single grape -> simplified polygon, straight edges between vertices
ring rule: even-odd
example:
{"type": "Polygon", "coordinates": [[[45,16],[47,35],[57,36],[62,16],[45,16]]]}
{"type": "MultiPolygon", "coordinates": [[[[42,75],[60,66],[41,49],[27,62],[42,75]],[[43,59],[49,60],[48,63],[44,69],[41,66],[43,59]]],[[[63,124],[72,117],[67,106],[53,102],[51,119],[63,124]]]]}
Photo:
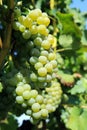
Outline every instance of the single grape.
{"type": "Polygon", "coordinates": [[[42,63],[43,65],[47,63],[47,57],[43,56],[39,56],[38,61],[42,63]]]}
{"type": "Polygon", "coordinates": [[[27,102],[28,105],[31,106],[35,103],[35,99],[34,98],[30,98],[27,102]]]}
{"type": "Polygon", "coordinates": [[[33,48],[31,51],[31,56],[36,56],[37,58],[40,54],[40,52],[38,48],[33,48]]]}
{"type": "Polygon", "coordinates": [[[56,59],[56,53],[49,53],[48,56],[48,60],[51,60],[49,61],[54,60],[56,59]]]}
{"type": "Polygon", "coordinates": [[[24,91],[24,88],[21,86],[20,86],[16,88],[16,94],[18,95],[22,95],[24,91]]]}
{"type": "Polygon", "coordinates": [[[36,82],[37,80],[37,75],[35,73],[31,73],[30,76],[31,81],[36,82]]]}
{"type": "Polygon", "coordinates": [[[27,111],[26,109],[26,114],[30,116],[31,116],[32,112],[32,110],[28,109],[27,111]]]}
{"type": "Polygon", "coordinates": [[[36,98],[37,94],[38,96],[38,91],[33,89],[32,91],[31,89],[31,96],[32,98],[36,98]]]}
{"type": "Polygon", "coordinates": [[[27,28],[31,28],[32,26],[32,19],[28,17],[26,17],[23,21],[23,25],[27,28]]]}
{"type": "Polygon", "coordinates": [[[36,46],[40,46],[42,42],[42,38],[38,37],[36,37],[34,41],[34,42],[36,46]]]}
{"type": "Polygon", "coordinates": [[[16,102],[19,104],[21,104],[25,101],[24,100],[22,96],[18,96],[16,98],[16,102]]]}
{"type": "Polygon", "coordinates": [[[44,99],[43,100],[43,96],[39,95],[37,95],[36,100],[37,103],[42,104],[44,99]]]}
{"type": "Polygon", "coordinates": [[[32,34],[37,34],[38,30],[37,31],[37,26],[36,25],[32,25],[30,28],[31,35],[32,34]]]}
{"type": "Polygon", "coordinates": [[[27,90],[23,92],[23,98],[28,100],[28,98],[29,100],[31,96],[31,92],[27,90]]]}
{"type": "Polygon", "coordinates": [[[40,110],[39,112],[35,112],[32,114],[34,119],[40,119],[41,115],[41,114],[40,110]]]}
{"type": "Polygon", "coordinates": [[[41,52],[41,56],[45,56],[48,57],[48,53],[49,55],[48,51],[44,50],[42,51],[41,52]]]}
{"type": "Polygon", "coordinates": [[[38,81],[41,82],[45,82],[46,78],[44,77],[39,77],[38,75],[38,81]]]}
{"type": "Polygon", "coordinates": [[[34,103],[32,106],[33,113],[34,112],[38,112],[40,109],[40,104],[38,103],[34,103]]]}
{"type": "Polygon", "coordinates": [[[48,35],[48,31],[45,25],[39,25],[37,28],[38,33],[39,33],[46,36],[48,35]]]}
{"type": "Polygon", "coordinates": [[[37,58],[33,56],[32,56],[29,61],[30,61],[31,64],[34,65],[37,63],[37,58]]]}
{"type": "Polygon", "coordinates": [[[48,116],[48,110],[46,109],[41,109],[41,116],[45,118],[49,117],[48,116]]]}
{"type": "Polygon", "coordinates": [[[53,68],[56,68],[57,66],[57,61],[56,60],[52,60],[50,63],[52,64],[53,68]]]}
{"type": "Polygon", "coordinates": [[[53,71],[53,67],[51,63],[47,63],[45,66],[45,67],[47,70],[47,72],[51,73],[53,71]]]}
{"type": "Polygon", "coordinates": [[[23,38],[25,39],[29,39],[31,36],[31,32],[29,30],[25,30],[22,34],[23,38]]]}
{"type": "Polygon", "coordinates": [[[43,64],[41,62],[37,62],[34,66],[36,70],[37,70],[42,67],[43,67],[43,64]]]}
{"type": "Polygon", "coordinates": [[[51,47],[51,45],[49,41],[48,40],[44,40],[41,45],[44,49],[49,50],[51,47]]]}
{"type": "Polygon", "coordinates": [[[46,76],[47,72],[47,69],[44,67],[42,67],[38,69],[38,72],[39,76],[43,76],[41,77],[46,76]]]}
{"type": "Polygon", "coordinates": [[[24,92],[26,90],[30,91],[31,90],[31,86],[28,84],[24,84],[23,86],[24,92]]]}

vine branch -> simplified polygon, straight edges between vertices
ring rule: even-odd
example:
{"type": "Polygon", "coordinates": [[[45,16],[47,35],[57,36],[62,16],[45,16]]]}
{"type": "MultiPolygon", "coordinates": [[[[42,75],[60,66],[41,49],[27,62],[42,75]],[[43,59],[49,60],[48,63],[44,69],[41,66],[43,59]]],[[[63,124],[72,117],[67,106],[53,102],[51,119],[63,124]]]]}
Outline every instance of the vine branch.
{"type": "Polygon", "coordinates": [[[10,47],[11,43],[10,45],[11,41],[11,37],[12,29],[12,24],[14,16],[13,12],[14,8],[14,0],[9,0],[8,4],[10,5],[8,5],[9,9],[7,19],[10,21],[7,23],[4,35],[3,45],[0,53],[0,68],[1,68],[4,62],[4,60],[8,53],[9,53],[10,47]]]}

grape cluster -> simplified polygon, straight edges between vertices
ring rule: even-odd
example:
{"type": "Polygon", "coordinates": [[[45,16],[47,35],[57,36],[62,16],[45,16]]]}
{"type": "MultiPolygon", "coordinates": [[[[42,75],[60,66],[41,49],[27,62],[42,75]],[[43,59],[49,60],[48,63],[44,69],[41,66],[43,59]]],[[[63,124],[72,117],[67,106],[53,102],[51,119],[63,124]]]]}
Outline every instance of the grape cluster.
{"type": "MultiPolygon", "coordinates": [[[[55,37],[53,35],[49,34],[47,27],[49,25],[50,21],[50,20],[47,14],[43,12],[43,14],[40,9],[35,9],[31,11],[26,15],[27,16],[21,15],[14,21],[13,27],[16,31],[20,31],[22,33],[22,37],[23,37],[27,45],[26,46],[26,51],[28,48],[28,52],[26,57],[28,57],[27,61],[29,62],[30,66],[30,71],[32,67],[32,71],[30,73],[30,78],[32,83],[36,85],[39,82],[43,84],[44,85],[38,85],[42,87],[49,85],[47,84],[50,83],[52,79],[56,77],[55,73],[57,72],[57,65],[58,67],[56,56],[56,52],[54,52],[53,45],[55,41],[55,37]]],[[[21,53],[23,53],[22,51],[21,53]]]]}
{"type": "MultiPolygon", "coordinates": [[[[55,38],[53,35],[49,34],[49,32],[47,28],[50,23],[50,20],[47,14],[43,12],[39,9],[34,9],[25,15],[21,15],[15,18],[15,20],[13,24],[13,28],[15,31],[16,32],[20,33],[23,41],[19,41],[22,47],[18,46],[16,50],[19,49],[18,52],[20,57],[17,59],[19,60],[24,58],[25,60],[25,66],[26,66],[28,75],[26,76],[23,75],[24,72],[21,73],[21,71],[17,73],[14,77],[16,80],[17,81],[15,85],[16,87],[16,102],[23,107],[24,107],[25,110],[27,115],[28,115],[34,119],[38,120],[39,119],[47,118],[49,115],[49,113],[54,112],[58,106],[61,100],[62,92],[60,85],[56,80],[56,74],[58,70],[57,56],[55,51],[54,50],[55,38]],[[23,49],[25,47],[26,50],[23,54],[23,49]]],[[[16,37],[16,42],[18,39],[20,37],[16,37]]],[[[23,69],[24,67],[19,63],[22,67],[23,69]]]]}
{"type": "Polygon", "coordinates": [[[36,89],[30,89],[32,88],[30,84],[25,83],[21,82],[18,83],[16,89],[16,101],[17,103],[22,105],[22,107],[26,108],[26,114],[30,116],[35,119],[40,119],[47,118],[49,114],[50,113],[55,111],[59,104],[61,100],[62,91],[59,83],[55,81],[53,81],[51,87],[47,88],[44,90],[43,90],[41,94],[39,93],[38,92],[36,89]]]}

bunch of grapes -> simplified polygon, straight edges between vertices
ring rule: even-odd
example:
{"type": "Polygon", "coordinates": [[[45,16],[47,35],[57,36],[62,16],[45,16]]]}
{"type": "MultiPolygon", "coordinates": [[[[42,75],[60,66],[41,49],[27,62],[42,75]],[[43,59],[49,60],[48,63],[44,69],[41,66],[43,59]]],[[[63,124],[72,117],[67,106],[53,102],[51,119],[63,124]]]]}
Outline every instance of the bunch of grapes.
{"type": "Polygon", "coordinates": [[[32,88],[30,84],[25,83],[21,82],[18,83],[16,89],[16,101],[18,104],[22,104],[20,105],[25,108],[26,112],[26,114],[30,116],[34,119],[40,119],[47,118],[49,114],[50,113],[55,111],[59,104],[61,100],[62,92],[60,85],[57,81],[53,81],[50,87],[48,88],[47,88],[40,93],[35,89],[30,89],[32,88]]]}
{"type": "MultiPolygon", "coordinates": [[[[21,61],[20,58],[23,59],[23,63],[25,60],[25,66],[22,66],[20,63],[19,71],[14,77],[15,79],[15,81],[17,81],[15,85],[16,87],[16,102],[20,105],[25,109],[27,115],[28,115],[34,119],[38,120],[39,119],[47,118],[49,115],[49,113],[54,112],[58,106],[61,100],[62,92],[60,85],[57,81],[56,78],[56,74],[58,70],[57,56],[55,51],[54,50],[53,46],[55,43],[55,38],[53,35],[49,34],[49,30],[47,28],[50,23],[50,20],[47,14],[43,12],[39,9],[35,9],[24,15],[20,14],[20,16],[16,17],[14,22],[13,24],[13,28],[15,32],[15,33],[19,34],[20,32],[20,37],[22,37],[22,40],[19,41],[19,37],[16,36],[16,39],[17,43],[15,44],[19,44],[19,47],[16,47],[18,61],[21,61]],[[27,70],[27,76],[25,72],[22,72],[23,68],[25,67],[27,70]],[[22,50],[25,48],[27,50],[22,50]],[[21,48],[20,46],[21,43],[21,48]],[[18,48],[18,52],[17,50],[18,48]]],[[[13,78],[11,78],[10,83],[14,80],[13,78]]]]}

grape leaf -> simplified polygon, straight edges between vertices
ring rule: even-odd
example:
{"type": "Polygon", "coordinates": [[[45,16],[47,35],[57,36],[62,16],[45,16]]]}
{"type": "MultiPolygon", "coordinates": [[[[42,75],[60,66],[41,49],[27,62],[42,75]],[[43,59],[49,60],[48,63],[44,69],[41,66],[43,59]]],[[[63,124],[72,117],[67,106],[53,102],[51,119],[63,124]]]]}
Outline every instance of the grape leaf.
{"type": "Polygon", "coordinates": [[[81,78],[81,79],[77,81],[76,85],[69,91],[72,95],[79,93],[79,94],[82,93],[87,92],[87,79],[85,78],[81,78]]]}
{"type": "Polygon", "coordinates": [[[85,109],[74,106],[75,107],[71,108],[70,115],[69,119],[66,125],[68,129],[69,128],[71,130],[87,130],[87,122],[86,124],[87,120],[87,110],[85,109]]]}
{"type": "Polygon", "coordinates": [[[9,114],[7,119],[8,120],[2,123],[0,123],[0,130],[17,130],[18,125],[17,121],[14,117],[13,115],[9,114]]]}

